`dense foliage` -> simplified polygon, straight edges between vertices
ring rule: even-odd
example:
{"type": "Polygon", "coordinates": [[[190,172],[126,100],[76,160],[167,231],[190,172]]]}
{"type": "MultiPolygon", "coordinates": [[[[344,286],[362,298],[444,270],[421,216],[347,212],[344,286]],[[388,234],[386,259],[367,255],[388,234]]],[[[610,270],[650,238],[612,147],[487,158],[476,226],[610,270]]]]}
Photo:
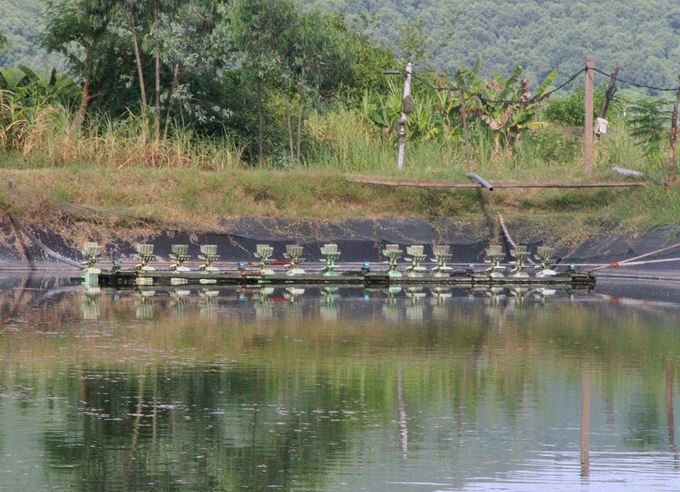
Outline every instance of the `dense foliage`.
{"type": "Polygon", "coordinates": [[[44,27],[33,39],[49,52],[63,56],[70,75],[81,84],[80,106],[73,124],[76,128],[94,117],[106,116],[115,120],[127,118],[130,113],[148,119],[157,141],[177,128],[188,128],[208,136],[233,135],[249,153],[257,154],[261,163],[266,153],[293,162],[299,161],[304,147],[302,122],[305,114],[332,98],[355,100],[365,90],[380,90],[386,87],[385,70],[396,66],[393,53],[359,30],[348,25],[342,15],[304,7],[293,0],[239,0],[229,3],[213,0],[174,1],[170,0],[139,1],[123,0],[45,0],[44,27]]]}

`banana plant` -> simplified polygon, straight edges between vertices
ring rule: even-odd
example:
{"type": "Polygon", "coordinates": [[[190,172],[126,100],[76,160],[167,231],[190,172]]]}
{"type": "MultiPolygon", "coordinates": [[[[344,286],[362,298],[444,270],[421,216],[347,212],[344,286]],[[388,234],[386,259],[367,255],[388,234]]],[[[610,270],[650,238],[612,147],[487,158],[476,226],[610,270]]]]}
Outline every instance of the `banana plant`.
{"type": "Polygon", "coordinates": [[[77,98],[80,89],[68,76],[57,73],[55,69],[46,77],[40,75],[28,67],[20,66],[15,69],[0,69],[0,145],[7,151],[18,150],[22,148],[32,122],[42,110],[58,105],[66,105],[77,98]]]}
{"type": "MultiPolygon", "coordinates": [[[[461,96],[459,88],[463,86],[466,114],[470,117],[478,117],[493,135],[497,154],[503,146],[511,145],[524,131],[546,127],[547,123],[536,120],[536,112],[541,101],[548,93],[550,86],[557,76],[557,69],[546,77],[532,94],[526,77],[522,75],[523,69],[518,64],[508,78],[495,71],[491,80],[483,80],[479,75],[482,58],[478,56],[473,68],[463,66],[456,72],[453,83],[433,73],[428,74],[433,86],[443,90],[432,91],[421,84],[415,84],[412,88],[412,98],[415,110],[409,115],[407,129],[409,140],[429,140],[436,139],[456,142],[462,140],[461,96]]],[[[382,132],[385,137],[396,136],[396,127],[402,111],[402,91],[397,82],[393,80],[389,82],[389,93],[383,98],[374,98],[365,93],[362,107],[365,119],[382,132]]]]}
{"type": "Polygon", "coordinates": [[[75,100],[79,96],[80,88],[71,78],[64,74],[60,74],[54,69],[46,76],[42,76],[27,66],[19,66],[14,69],[0,69],[0,90],[5,91],[6,95],[18,99],[23,105],[28,107],[42,104],[67,103],[71,100],[75,100]]]}
{"type": "MultiPolygon", "coordinates": [[[[373,98],[366,92],[362,102],[362,107],[364,118],[380,131],[385,138],[396,138],[397,121],[401,118],[402,108],[402,93],[396,82],[390,81],[388,95],[382,98],[373,98]]],[[[414,111],[409,114],[407,121],[407,130],[408,138],[413,141],[434,139],[441,133],[438,127],[437,118],[433,109],[435,101],[433,95],[426,93],[413,94],[414,111]]]]}
{"type": "Polygon", "coordinates": [[[550,73],[539,85],[533,95],[529,90],[527,78],[522,75],[523,68],[518,64],[507,79],[496,70],[491,81],[484,81],[477,75],[478,69],[477,64],[474,69],[469,69],[463,65],[456,74],[455,79],[459,84],[464,84],[470,98],[468,111],[477,114],[494,135],[495,153],[499,152],[501,147],[512,143],[517,140],[523,131],[545,127],[548,123],[535,120],[536,112],[542,99],[547,95],[550,86],[558,74],[557,69],[550,73]]]}

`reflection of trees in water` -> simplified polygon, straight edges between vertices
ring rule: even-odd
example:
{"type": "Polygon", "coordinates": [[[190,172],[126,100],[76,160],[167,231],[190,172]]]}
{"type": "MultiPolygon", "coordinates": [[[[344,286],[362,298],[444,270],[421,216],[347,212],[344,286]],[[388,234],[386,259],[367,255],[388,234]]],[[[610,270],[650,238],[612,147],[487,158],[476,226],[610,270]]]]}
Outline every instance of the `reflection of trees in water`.
{"type": "Polygon", "coordinates": [[[645,401],[637,401],[628,409],[626,420],[627,433],[625,437],[626,444],[632,447],[643,449],[647,448],[651,445],[659,444],[665,440],[663,431],[664,423],[662,419],[659,402],[645,397],[645,401]]]}
{"type": "Polygon", "coordinates": [[[360,408],[350,403],[360,400],[359,389],[326,385],[313,389],[301,387],[284,375],[279,381],[271,381],[272,375],[264,371],[252,370],[221,371],[208,368],[197,370],[158,369],[155,373],[133,375],[92,369],[84,370],[81,380],[84,387],[75,388],[68,379],[60,381],[60,391],[68,394],[70,404],[66,419],[60,427],[45,431],[42,441],[49,462],[57,474],[68,475],[81,490],[171,490],[188,487],[193,490],[235,490],[243,488],[264,490],[276,485],[288,489],[314,485],[320,481],[333,456],[346,450],[349,430],[361,425],[359,419],[351,417],[360,408]],[[80,409],[77,402],[86,397],[80,409]]]}
{"type": "MultiPolygon", "coordinates": [[[[379,422],[391,424],[411,452],[425,437],[428,412],[443,409],[454,417],[452,426],[441,430],[442,436],[454,439],[464,427],[476,427],[481,408],[492,407],[508,426],[514,427],[527,409],[527,395],[539,402],[549,402],[551,389],[545,373],[558,373],[578,388],[584,360],[588,362],[588,387],[593,399],[605,396],[619,425],[627,429],[627,444],[646,449],[668,444],[674,449],[672,398],[680,340],[676,315],[641,316],[635,308],[607,303],[575,303],[558,299],[545,304],[540,295],[527,291],[522,306],[507,291],[497,299],[451,297],[440,291],[430,303],[408,298],[405,292],[375,293],[376,302],[353,303],[352,308],[365,310],[360,318],[344,319],[342,291],[329,292],[314,303],[295,306],[293,321],[285,315],[292,300],[268,294],[264,300],[271,314],[260,323],[255,314],[262,292],[245,295],[246,310],[236,292],[211,299],[218,307],[208,319],[198,319],[202,301],[195,293],[179,297],[161,293],[154,294],[154,319],[137,321],[135,304],[140,297],[100,295],[100,323],[82,320],[80,292],[50,296],[51,309],[33,309],[48,303],[31,290],[23,294],[0,292],[1,313],[20,305],[21,330],[6,332],[0,342],[5,345],[1,362],[31,367],[33,372],[11,373],[2,367],[1,392],[17,387],[52,386],[52,393],[69,398],[65,422],[44,432],[43,444],[53,464],[79,465],[50,472],[67,475],[84,490],[117,488],[124,483],[131,489],[174,489],[185,479],[193,489],[224,490],[247,484],[258,489],[273,485],[299,489],[292,481],[311,473],[310,481],[322,481],[329,460],[346,449],[348,441],[367,430],[366,408],[380,415],[379,422]],[[74,359],[85,363],[81,378],[52,374],[53,361],[71,365],[74,359]],[[423,308],[423,321],[407,320],[406,308],[416,303],[423,308]],[[646,388],[637,400],[614,397],[630,394],[632,384],[646,388]],[[337,306],[338,318],[325,319],[319,307],[337,306]],[[208,366],[212,360],[249,361],[247,366],[236,364],[208,366]],[[120,372],[101,368],[120,367],[120,372]]],[[[578,412],[578,390],[571,406],[578,412]]]]}

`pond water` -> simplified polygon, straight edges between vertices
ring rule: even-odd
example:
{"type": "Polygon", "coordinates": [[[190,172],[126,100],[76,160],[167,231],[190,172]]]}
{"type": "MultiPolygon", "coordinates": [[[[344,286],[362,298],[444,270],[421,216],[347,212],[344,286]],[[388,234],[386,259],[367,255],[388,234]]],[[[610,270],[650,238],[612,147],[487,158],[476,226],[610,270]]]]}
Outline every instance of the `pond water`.
{"type": "Polygon", "coordinates": [[[84,288],[65,279],[6,278],[0,286],[0,491],[82,490],[87,491],[224,491],[249,490],[330,491],[410,491],[677,490],[680,486],[680,456],[676,442],[676,416],[680,408],[680,286],[602,284],[594,291],[420,289],[387,291],[352,289],[268,289],[200,288],[112,291],[84,288]]]}

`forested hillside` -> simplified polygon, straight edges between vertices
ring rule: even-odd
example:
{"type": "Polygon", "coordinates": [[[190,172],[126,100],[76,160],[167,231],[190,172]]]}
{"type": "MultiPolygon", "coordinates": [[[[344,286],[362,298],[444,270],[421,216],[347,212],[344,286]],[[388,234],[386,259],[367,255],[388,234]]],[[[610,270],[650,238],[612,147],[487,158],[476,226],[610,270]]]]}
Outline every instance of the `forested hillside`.
{"type": "Polygon", "coordinates": [[[53,67],[61,68],[64,66],[62,57],[55,54],[48,55],[46,50],[39,48],[32,38],[40,32],[42,15],[44,6],[41,0],[1,0],[0,5],[0,32],[4,34],[10,46],[4,53],[0,53],[0,67],[11,67],[19,65],[25,65],[40,70],[53,67]]]}
{"type": "MultiPolygon", "coordinates": [[[[415,62],[417,68],[432,66],[441,71],[453,71],[462,64],[472,65],[478,53],[483,57],[482,75],[496,70],[507,73],[518,63],[525,67],[525,73],[533,80],[543,79],[556,67],[563,76],[577,71],[583,66],[585,56],[594,55],[598,67],[608,71],[618,61],[622,68],[619,76],[641,83],[659,86],[673,86],[680,69],[680,4],[666,0],[612,0],[597,2],[572,0],[317,0],[318,5],[355,15],[363,13],[374,23],[365,27],[399,54],[424,40],[428,45],[425,55],[415,62]]],[[[0,31],[7,36],[10,47],[0,58],[0,66],[23,64],[39,69],[49,65],[60,64],[58,55],[48,56],[32,42],[31,37],[39,31],[42,6],[41,0],[3,0],[0,4],[0,31]]]]}
{"type": "Polygon", "coordinates": [[[429,37],[431,60],[420,60],[418,66],[435,66],[439,70],[453,71],[462,64],[472,65],[479,52],[483,59],[482,74],[490,74],[494,69],[507,74],[519,62],[532,80],[542,79],[557,67],[563,76],[582,69],[586,55],[595,56],[597,66],[604,70],[610,70],[617,60],[621,66],[620,77],[654,85],[673,86],[680,71],[680,3],[666,0],[610,0],[589,2],[584,0],[319,0],[329,7],[355,14],[362,12],[375,16],[377,34],[391,46],[398,47],[400,38],[414,29],[408,24],[422,22],[422,33],[429,37]],[[438,47],[452,34],[444,47],[438,47]]]}

